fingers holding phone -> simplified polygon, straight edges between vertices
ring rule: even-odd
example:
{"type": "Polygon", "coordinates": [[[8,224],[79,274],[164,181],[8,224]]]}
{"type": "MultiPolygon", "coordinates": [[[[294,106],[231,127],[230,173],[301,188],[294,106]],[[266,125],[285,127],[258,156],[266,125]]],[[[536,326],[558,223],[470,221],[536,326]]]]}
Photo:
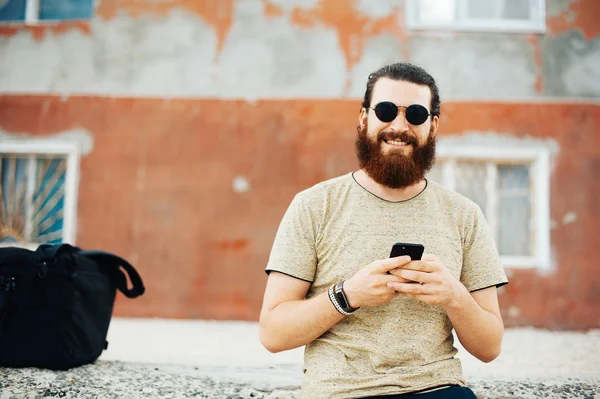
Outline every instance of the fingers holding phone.
{"type": "Polygon", "coordinates": [[[352,277],[344,282],[343,289],[351,307],[355,308],[365,306],[377,306],[388,302],[398,295],[395,291],[387,286],[388,283],[393,282],[401,283],[406,281],[405,279],[389,274],[389,271],[403,266],[410,262],[410,257],[406,256],[397,257],[374,261],[360,270],[352,277]]]}

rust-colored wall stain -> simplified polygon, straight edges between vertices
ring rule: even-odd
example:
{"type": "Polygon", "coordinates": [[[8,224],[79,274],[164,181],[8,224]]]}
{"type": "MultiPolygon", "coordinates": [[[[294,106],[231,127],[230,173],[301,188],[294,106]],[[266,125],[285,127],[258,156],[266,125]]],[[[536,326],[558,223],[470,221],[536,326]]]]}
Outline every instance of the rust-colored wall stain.
{"type": "Polygon", "coordinates": [[[233,17],[234,7],[236,0],[156,0],[152,1],[142,0],[103,0],[97,8],[96,13],[97,16],[105,19],[111,19],[115,17],[120,13],[124,13],[135,19],[146,14],[164,16],[173,9],[180,8],[190,11],[201,17],[204,21],[215,29],[218,41],[217,51],[220,52],[224,43],[226,37],[233,23],[233,17]]]}
{"type": "MultiPolygon", "coordinates": [[[[87,129],[94,137],[93,151],[82,157],[78,207],[78,246],[108,250],[132,260],[146,282],[147,294],[130,301],[119,296],[114,313],[123,316],[258,320],[266,280],[265,267],[279,222],[294,195],[315,183],[356,169],[354,150],[355,125],[359,100],[262,100],[255,103],[209,99],[172,100],[119,98],[36,96],[0,96],[0,127],[6,132],[22,132],[41,137],[76,128],[87,129]],[[250,183],[251,190],[239,193],[232,190],[232,180],[243,175],[250,183]]],[[[600,196],[600,135],[595,134],[600,123],[600,106],[591,104],[549,103],[448,102],[442,108],[441,136],[477,131],[540,139],[552,138],[561,148],[553,162],[551,181],[551,218],[557,222],[550,235],[556,269],[549,273],[511,269],[510,284],[500,290],[500,302],[506,325],[567,329],[598,328],[600,311],[599,278],[596,259],[600,259],[600,232],[597,227],[597,200],[600,196]],[[577,215],[577,221],[563,225],[562,218],[571,211],[577,215]],[[520,309],[518,317],[507,314],[511,305],[520,309]]]]}
{"type": "Polygon", "coordinates": [[[66,21],[62,22],[53,22],[43,23],[39,25],[12,24],[10,25],[0,25],[0,37],[11,37],[22,31],[26,31],[31,32],[33,38],[38,41],[43,39],[48,33],[61,34],[71,30],[77,30],[88,36],[91,36],[91,30],[90,23],[86,21],[66,21]]]}
{"type": "Polygon", "coordinates": [[[280,17],[284,15],[284,13],[283,9],[275,4],[272,3],[268,0],[262,0],[264,8],[264,12],[266,16],[271,17],[280,17]]]}
{"type": "MultiPolygon", "coordinates": [[[[365,43],[371,38],[383,33],[387,33],[395,36],[401,41],[405,41],[407,37],[401,24],[404,19],[398,8],[389,16],[382,18],[371,18],[360,13],[352,1],[328,0],[321,0],[316,8],[308,10],[297,8],[292,12],[291,22],[298,26],[308,28],[320,25],[335,28],[341,48],[345,56],[347,70],[351,70],[354,65],[359,62],[363,54],[365,43]]],[[[406,57],[407,53],[405,49],[403,54],[390,54],[390,58],[401,55],[406,57]]],[[[346,86],[347,90],[351,82],[347,80],[346,86]]]]}
{"type": "Polygon", "coordinates": [[[549,33],[557,35],[569,30],[578,29],[582,31],[585,38],[588,40],[598,37],[600,34],[600,2],[596,0],[577,0],[570,3],[569,10],[556,17],[548,18],[547,23],[549,33]]]}
{"type": "Polygon", "coordinates": [[[248,245],[248,240],[244,239],[240,239],[236,240],[226,241],[217,242],[213,244],[216,248],[227,251],[228,250],[233,250],[235,251],[243,249],[247,247],[248,245]]]}
{"type": "Polygon", "coordinates": [[[542,93],[543,89],[543,85],[542,72],[543,67],[542,52],[538,36],[534,35],[529,35],[527,39],[534,49],[534,61],[536,69],[535,73],[536,77],[535,89],[537,93],[542,93]]]}

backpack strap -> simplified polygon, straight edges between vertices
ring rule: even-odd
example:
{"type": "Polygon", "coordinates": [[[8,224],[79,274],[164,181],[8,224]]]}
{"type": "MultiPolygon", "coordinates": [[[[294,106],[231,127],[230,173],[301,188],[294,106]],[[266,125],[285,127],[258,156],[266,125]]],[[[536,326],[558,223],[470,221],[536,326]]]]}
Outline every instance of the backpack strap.
{"type": "Polygon", "coordinates": [[[114,274],[116,287],[128,298],[134,298],[142,295],[145,291],[144,285],[140,276],[134,267],[124,259],[111,253],[97,250],[83,250],[78,251],[78,255],[86,257],[96,261],[101,264],[114,267],[115,272],[114,274]],[[131,289],[127,288],[127,280],[125,274],[120,270],[120,266],[124,268],[133,286],[131,289]]]}

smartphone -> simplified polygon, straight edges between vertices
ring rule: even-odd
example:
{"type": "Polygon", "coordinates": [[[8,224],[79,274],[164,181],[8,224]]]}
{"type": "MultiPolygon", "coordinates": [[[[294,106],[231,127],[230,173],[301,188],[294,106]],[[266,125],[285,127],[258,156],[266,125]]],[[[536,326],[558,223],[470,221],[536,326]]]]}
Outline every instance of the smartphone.
{"type": "Polygon", "coordinates": [[[408,255],[411,257],[411,260],[420,260],[424,252],[424,247],[422,244],[406,243],[397,242],[393,246],[390,254],[390,258],[399,256],[408,255]]]}

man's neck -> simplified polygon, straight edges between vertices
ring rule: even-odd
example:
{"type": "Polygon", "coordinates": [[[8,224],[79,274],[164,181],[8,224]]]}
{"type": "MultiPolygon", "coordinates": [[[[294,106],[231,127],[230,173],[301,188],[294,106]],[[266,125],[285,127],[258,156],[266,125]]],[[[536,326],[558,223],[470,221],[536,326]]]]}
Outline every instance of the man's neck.
{"type": "Polygon", "coordinates": [[[372,179],[372,178],[362,169],[354,173],[354,177],[358,183],[371,193],[385,200],[394,202],[407,200],[416,196],[424,190],[426,186],[426,181],[423,179],[413,185],[403,188],[396,189],[381,185],[372,179]]]}

